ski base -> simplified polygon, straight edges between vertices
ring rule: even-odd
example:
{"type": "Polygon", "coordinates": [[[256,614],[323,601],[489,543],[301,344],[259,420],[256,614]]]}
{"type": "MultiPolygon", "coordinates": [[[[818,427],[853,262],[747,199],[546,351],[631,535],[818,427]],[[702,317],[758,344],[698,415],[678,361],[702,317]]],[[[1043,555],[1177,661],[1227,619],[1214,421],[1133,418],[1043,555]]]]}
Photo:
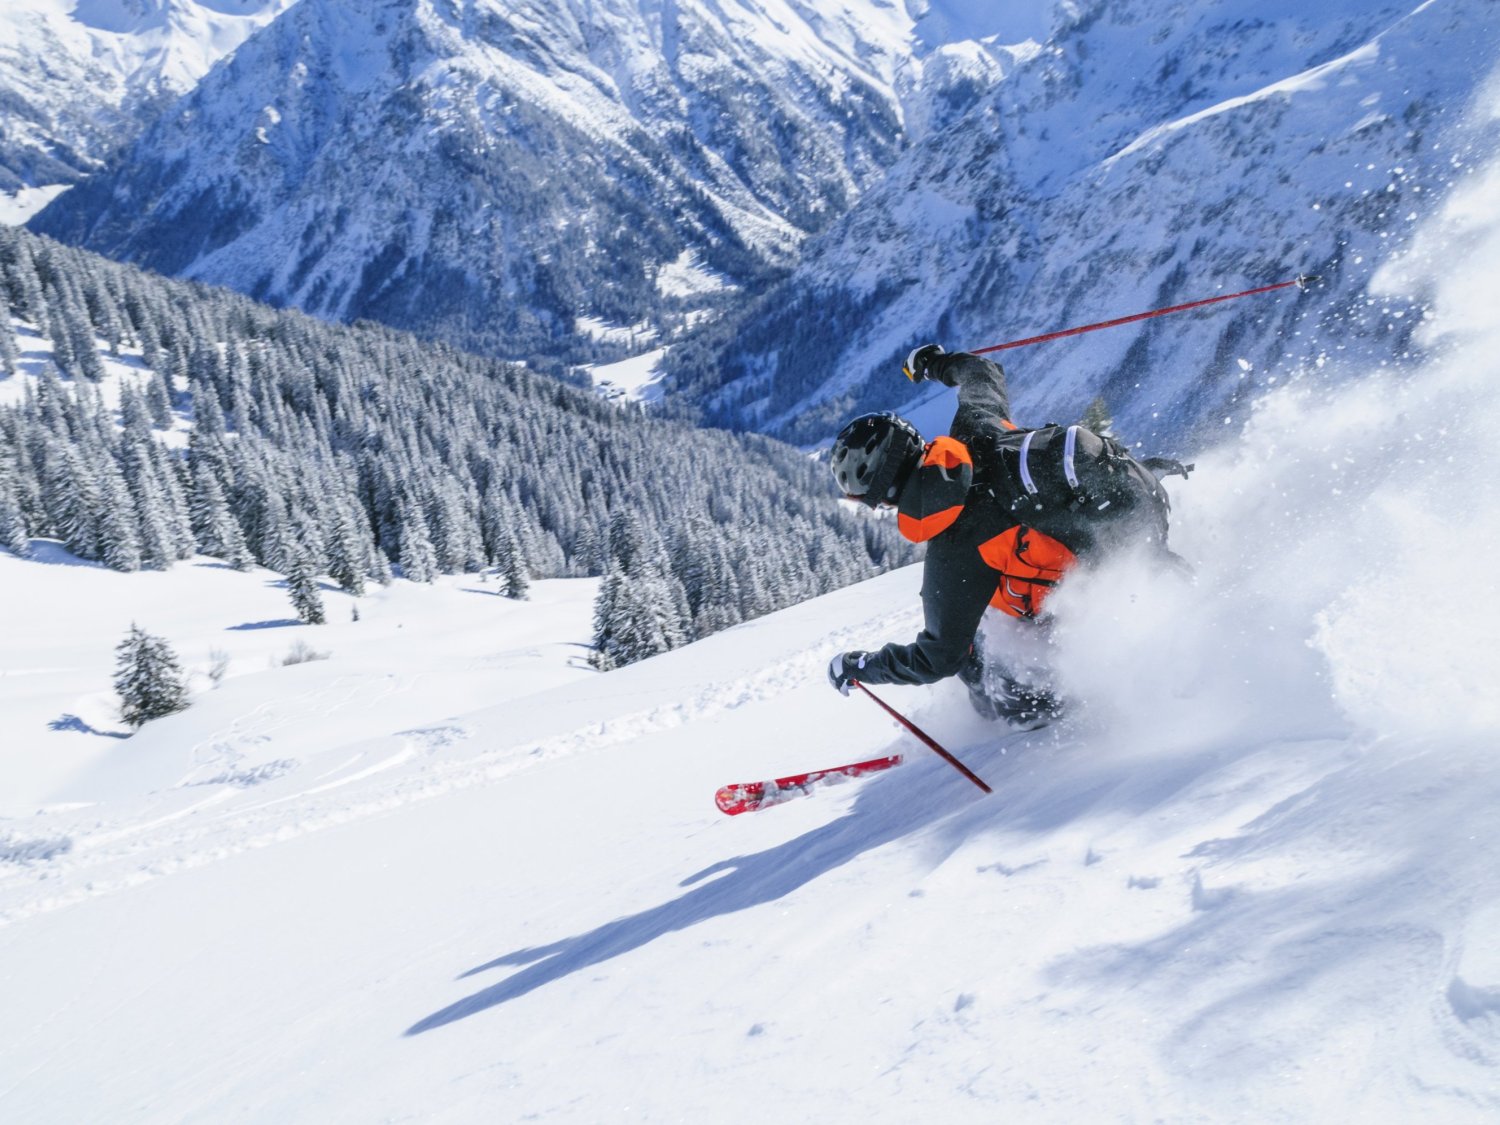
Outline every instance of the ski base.
{"type": "Polygon", "coordinates": [[[715,793],[716,806],[725,814],[733,816],[770,807],[809,793],[814,788],[839,783],[898,766],[904,761],[901,754],[765,781],[726,785],[715,793]]]}

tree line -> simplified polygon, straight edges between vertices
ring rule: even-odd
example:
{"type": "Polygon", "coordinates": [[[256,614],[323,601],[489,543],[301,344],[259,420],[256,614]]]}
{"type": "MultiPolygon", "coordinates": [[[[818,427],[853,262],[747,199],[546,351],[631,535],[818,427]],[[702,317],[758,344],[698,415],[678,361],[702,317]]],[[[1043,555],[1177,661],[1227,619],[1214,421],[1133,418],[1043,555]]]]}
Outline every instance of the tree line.
{"type": "Polygon", "coordinates": [[[34,379],[25,376],[13,331],[0,331],[0,372],[25,384],[17,402],[0,408],[0,547],[24,554],[30,537],[56,537],[76,554],[122,571],[163,567],[201,552],[240,568],[257,564],[288,575],[325,575],[351,594],[396,575],[421,583],[441,574],[497,567],[508,591],[524,593],[528,577],[602,576],[597,638],[601,666],[624,663],[908,562],[915,556],[892,525],[837,504],[825,471],[796,449],[764,437],[701,429],[609,404],[551,378],[372,324],[336,325],[258,304],[230,291],[170,280],[11,227],[0,231],[0,285],[10,313],[50,342],[50,360],[34,379]],[[115,405],[102,392],[108,356],[125,371],[115,405]]]}

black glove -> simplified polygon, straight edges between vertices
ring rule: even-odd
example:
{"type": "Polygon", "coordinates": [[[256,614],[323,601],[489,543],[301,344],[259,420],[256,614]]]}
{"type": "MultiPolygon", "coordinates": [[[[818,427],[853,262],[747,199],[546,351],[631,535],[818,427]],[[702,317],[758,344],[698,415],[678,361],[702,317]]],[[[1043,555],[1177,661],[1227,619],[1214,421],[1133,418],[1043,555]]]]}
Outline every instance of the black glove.
{"type": "Polygon", "coordinates": [[[919,346],[911,351],[903,368],[903,374],[913,382],[920,382],[930,377],[929,366],[935,358],[945,354],[944,348],[939,344],[932,343],[919,346]]]}
{"type": "Polygon", "coordinates": [[[834,657],[829,666],[828,675],[830,684],[843,695],[847,696],[852,685],[858,681],[858,674],[864,667],[868,653],[860,651],[851,651],[834,657]]]}

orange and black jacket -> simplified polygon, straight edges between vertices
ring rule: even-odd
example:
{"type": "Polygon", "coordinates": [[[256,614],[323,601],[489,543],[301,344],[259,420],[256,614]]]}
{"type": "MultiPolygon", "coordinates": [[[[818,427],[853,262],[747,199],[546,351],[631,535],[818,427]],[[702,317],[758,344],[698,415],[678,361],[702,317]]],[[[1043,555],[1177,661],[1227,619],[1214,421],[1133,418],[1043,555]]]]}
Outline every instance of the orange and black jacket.
{"type": "Polygon", "coordinates": [[[996,437],[1016,427],[1010,420],[1004,372],[998,364],[967,352],[939,356],[930,367],[930,376],[959,390],[959,407],[948,436],[932,441],[901,491],[897,519],[906,538],[927,543],[921,594],[926,626],[913,644],[889,644],[868,657],[860,679],[867,683],[927,684],[954,674],[968,653],[985,610],[991,606],[1016,617],[1036,617],[1047,593],[1074,559],[1073,553],[1058,541],[1022,526],[987,486],[987,478],[999,468],[992,463],[996,437]]]}

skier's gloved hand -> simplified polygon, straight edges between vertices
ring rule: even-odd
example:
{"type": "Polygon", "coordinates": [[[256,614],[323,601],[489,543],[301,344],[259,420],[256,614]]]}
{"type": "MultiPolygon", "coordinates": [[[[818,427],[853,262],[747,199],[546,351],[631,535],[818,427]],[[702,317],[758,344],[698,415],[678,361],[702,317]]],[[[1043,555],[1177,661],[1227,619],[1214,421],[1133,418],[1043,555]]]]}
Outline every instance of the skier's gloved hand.
{"type": "Polygon", "coordinates": [[[921,382],[930,377],[929,366],[934,359],[945,354],[944,348],[940,344],[931,343],[916,347],[911,351],[903,368],[903,374],[913,382],[921,382]]]}
{"type": "Polygon", "coordinates": [[[853,651],[835,656],[829,665],[828,676],[830,684],[843,695],[847,696],[853,683],[857,682],[859,673],[864,667],[868,653],[860,651],[853,651]]]}

